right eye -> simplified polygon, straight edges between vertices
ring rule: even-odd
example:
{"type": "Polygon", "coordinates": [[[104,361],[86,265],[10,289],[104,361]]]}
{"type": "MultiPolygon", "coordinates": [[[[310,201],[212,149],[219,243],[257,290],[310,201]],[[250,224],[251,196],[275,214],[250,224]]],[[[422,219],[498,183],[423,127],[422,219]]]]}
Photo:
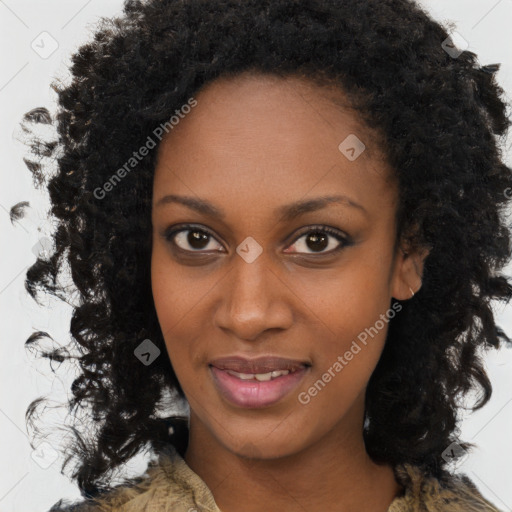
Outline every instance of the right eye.
{"type": "Polygon", "coordinates": [[[187,225],[166,232],[164,236],[167,241],[177,246],[181,250],[189,252],[199,252],[208,251],[223,252],[211,247],[208,250],[208,247],[215,238],[213,234],[207,229],[191,225],[187,225]]]}

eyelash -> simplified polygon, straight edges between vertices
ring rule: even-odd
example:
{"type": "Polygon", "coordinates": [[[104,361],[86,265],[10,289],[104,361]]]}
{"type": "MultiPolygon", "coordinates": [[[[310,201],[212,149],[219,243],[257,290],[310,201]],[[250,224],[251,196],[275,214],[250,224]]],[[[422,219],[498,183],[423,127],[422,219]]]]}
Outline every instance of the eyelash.
{"type": "MultiPolygon", "coordinates": [[[[292,245],[305,235],[318,232],[330,235],[340,242],[339,246],[326,252],[308,253],[300,253],[308,256],[329,255],[336,253],[345,247],[351,245],[351,240],[336,230],[322,225],[315,225],[307,227],[307,230],[300,232],[291,244],[292,245]]],[[[186,231],[197,231],[203,233],[216,240],[220,244],[213,233],[207,228],[196,225],[187,224],[171,229],[169,228],[163,235],[167,241],[177,247],[178,250],[187,253],[194,254],[202,254],[206,251],[200,250],[191,250],[183,249],[174,242],[174,238],[178,233],[186,231]]]]}

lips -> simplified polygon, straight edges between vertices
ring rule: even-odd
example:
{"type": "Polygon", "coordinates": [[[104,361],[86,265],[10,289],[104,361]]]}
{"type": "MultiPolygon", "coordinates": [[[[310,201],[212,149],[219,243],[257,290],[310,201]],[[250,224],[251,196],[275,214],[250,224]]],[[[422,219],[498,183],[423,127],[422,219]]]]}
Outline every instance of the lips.
{"type": "Polygon", "coordinates": [[[208,364],[215,387],[223,398],[233,405],[242,408],[264,408],[277,403],[289,396],[293,390],[299,386],[309,372],[311,364],[307,362],[274,356],[265,356],[254,359],[249,359],[238,356],[231,356],[213,360],[208,364]]]}
{"type": "Polygon", "coordinates": [[[276,356],[263,356],[258,358],[250,359],[237,356],[227,356],[229,357],[219,358],[212,361],[208,364],[222,370],[227,370],[241,374],[264,374],[272,372],[283,371],[293,372],[301,368],[310,366],[309,362],[284,358],[276,356]]]}

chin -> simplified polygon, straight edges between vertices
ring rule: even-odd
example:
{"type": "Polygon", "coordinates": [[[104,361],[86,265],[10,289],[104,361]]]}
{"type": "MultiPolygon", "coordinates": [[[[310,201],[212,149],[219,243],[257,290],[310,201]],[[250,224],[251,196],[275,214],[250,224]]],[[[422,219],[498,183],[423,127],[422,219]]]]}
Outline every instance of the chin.
{"type": "Polygon", "coordinates": [[[232,437],[228,438],[229,443],[225,445],[227,449],[240,458],[249,459],[271,460],[285,457],[293,455],[301,451],[304,447],[300,439],[294,438],[290,432],[290,435],[274,436],[273,438],[256,436],[250,438],[246,437],[235,444],[232,437]]]}

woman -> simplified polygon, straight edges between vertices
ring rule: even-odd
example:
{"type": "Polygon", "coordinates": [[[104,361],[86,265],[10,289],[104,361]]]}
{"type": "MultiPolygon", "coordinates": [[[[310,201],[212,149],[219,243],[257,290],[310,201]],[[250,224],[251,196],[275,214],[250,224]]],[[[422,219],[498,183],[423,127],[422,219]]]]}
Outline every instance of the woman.
{"type": "MultiPolygon", "coordinates": [[[[498,66],[478,67],[474,53],[457,51],[448,33],[410,0],[344,0],[214,0],[126,1],[123,17],[104,21],[93,40],[74,53],[71,84],[57,88],[59,145],[58,172],[47,183],[57,223],[54,252],[28,270],[26,287],[35,297],[38,287],[64,297],[55,279],[67,261],[81,298],[70,325],[77,354],[56,351],[46,355],[55,359],[77,358],[82,372],[72,384],[71,412],[87,405],[94,429],[76,424],[73,451],[76,480],[86,500],[74,506],[59,501],[51,510],[154,511],[366,510],[395,512],[409,510],[498,510],[466,476],[455,476],[446,467],[471,446],[457,438],[457,415],[461,397],[476,389],[484,392],[475,409],[488,402],[492,389],[477,351],[509,340],[494,322],[490,300],[509,300],[512,287],[501,271],[510,254],[510,233],[503,218],[512,182],[510,169],[502,162],[499,144],[509,125],[501,90],[492,77],[498,66]],[[112,487],[113,471],[145,449],[157,455],[146,474],[112,487]],[[169,413],[184,398],[190,418],[169,413]]],[[[49,112],[36,108],[26,119],[51,123],[49,112]]],[[[30,346],[48,334],[36,333],[27,342],[30,346]]]]}

